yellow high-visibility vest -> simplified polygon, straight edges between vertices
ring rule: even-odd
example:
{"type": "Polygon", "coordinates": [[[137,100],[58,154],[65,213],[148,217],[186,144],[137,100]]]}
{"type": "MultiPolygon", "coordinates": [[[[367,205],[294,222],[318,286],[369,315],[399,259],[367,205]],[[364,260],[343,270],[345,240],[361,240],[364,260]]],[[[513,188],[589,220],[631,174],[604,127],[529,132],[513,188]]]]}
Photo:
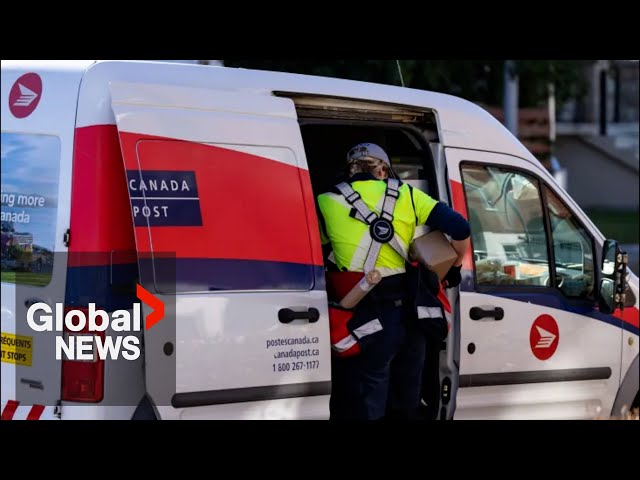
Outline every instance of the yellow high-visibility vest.
{"type": "MultiPolygon", "coordinates": [[[[318,205],[324,222],[320,221],[320,232],[323,245],[331,243],[335,262],[340,270],[362,272],[370,243],[369,226],[350,215],[352,207],[341,194],[329,192],[318,195],[318,205]]],[[[406,251],[413,238],[416,225],[424,224],[438,201],[418,189],[410,189],[409,185],[402,184],[399,189],[399,196],[396,202],[392,224],[400,244],[406,251]]],[[[358,193],[368,208],[380,216],[386,192],[386,182],[382,180],[359,180],[351,183],[351,187],[358,193]]],[[[383,244],[374,267],[384,276],[405,272],[405,259],[388,244],[383,244]]]]}

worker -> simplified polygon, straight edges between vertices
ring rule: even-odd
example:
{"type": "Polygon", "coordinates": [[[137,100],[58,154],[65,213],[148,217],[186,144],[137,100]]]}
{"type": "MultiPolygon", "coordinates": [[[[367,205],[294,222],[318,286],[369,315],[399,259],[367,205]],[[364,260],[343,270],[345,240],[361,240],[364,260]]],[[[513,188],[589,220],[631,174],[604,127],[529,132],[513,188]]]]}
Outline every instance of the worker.
{"type": "Polygon", "coordinates": [[[360,143],[347,152],[346,181],[336,185],[332,191],[318,195],[317,203],[321,237],[327,265],[327,290],[329,295],[332,336],[332,394],[330,404],[330,419],[382,420],[389,415],[413,418],[418,409],[425,353],[424,333],[419,329],[415,312],[416,287],[408,274],[408,249],[417,225],[426,225],[450,236],[452,246],[459,255],[442,282],[448,288],[459,286],[462,260],[469,246],[470,229],[467,221],[447,205],[400,181],[392,170],[390,159],[384,149],[374,143],[360,143]],[[383,278],[350,312],[340,312],[338,304],[347,292],[372,270],[377,270],[383,278]]]}

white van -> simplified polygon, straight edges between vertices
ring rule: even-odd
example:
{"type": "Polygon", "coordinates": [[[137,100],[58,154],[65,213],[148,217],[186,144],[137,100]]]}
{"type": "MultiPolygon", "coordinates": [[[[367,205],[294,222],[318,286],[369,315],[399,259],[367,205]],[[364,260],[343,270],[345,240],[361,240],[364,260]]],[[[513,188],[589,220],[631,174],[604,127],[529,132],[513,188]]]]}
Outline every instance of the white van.
{"type": "Polygon", "coordinates": [[[364,140],[386,148],[401,179],[452,206],[471,221],[473,250],[463,264],[463,284],[447,292],[451,306],[449,335],[441,347],[438,419],[542,419],[587,418],[618,413],[624,405],[638,404],[639,352],[638,277],[624,274],[625,258],[615,241],[607,241],[590,220],[525,147],[485,110],[461,98],[425,91],[337,79],[219,67],[143,61],[2,61],[2,419],[328,419],[331,378],[327,296],[314,199],[334,182],[349,147],[364,140]],[[165,304],[165,317],[153,326],[133,333],[141,354],[135,359],[56,360],[60,340],[83,332],[36,332],[25,318],[31,306],[43,303],[83,311],[92,303],[107,311],[134,311],[136,281],[165,304]]]}

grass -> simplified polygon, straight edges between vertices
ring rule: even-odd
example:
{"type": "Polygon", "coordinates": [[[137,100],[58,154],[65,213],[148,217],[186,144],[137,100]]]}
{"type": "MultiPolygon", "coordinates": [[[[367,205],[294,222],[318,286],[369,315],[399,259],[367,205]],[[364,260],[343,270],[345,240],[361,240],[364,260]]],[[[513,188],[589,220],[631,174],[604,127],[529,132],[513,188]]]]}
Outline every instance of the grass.
{"type": "Polygon", "coordinates": [[[1,282],[15,283],[23,285],[42,286],[46,286],[50,281],[51,277],[51,273],[42,273],[20,272],[9,272],[3,271],[1,274],[1,282]]]}
{"type": "Polygon", "coordinates": [[[621,243],[640,243],[639,223],[640,212],[636,211],[627,211],[607,209],[593,209],[585,211],[606,238],[614,239],[621,243]]]}

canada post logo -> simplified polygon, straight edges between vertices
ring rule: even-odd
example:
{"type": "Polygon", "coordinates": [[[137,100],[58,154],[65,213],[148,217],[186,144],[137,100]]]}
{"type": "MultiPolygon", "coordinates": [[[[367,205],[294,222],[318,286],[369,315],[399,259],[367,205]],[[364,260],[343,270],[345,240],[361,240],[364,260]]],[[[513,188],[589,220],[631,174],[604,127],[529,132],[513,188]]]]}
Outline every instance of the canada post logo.
{"type": "MultiPolygon", "coordinates": [[[[55,313],[50,306],[42,301],[30,306],[27,312],[27,322],[30,328],[37,332],[53,331],[58,332],[55,344],[56,360],[92,361],[110,359],[115,360],[121,356],[127,360],[137,360],[140,355],[140,336],[134,332],[141,332],[141,303],[134,303],[133,313],[127,310],[117,310],[110,313],[96,308],[95,303],[90,303],[87,309],[68,309],[65,313],[63,304],[55,303],[55,313]]],[[[160,321],[164,316],[164,303],[137,283],[137,297],[154,311],[147,315],[145,329],[149,329],[160,321]]]]}
{"type": "Polygon", "coordinates": [[[28,117],[36,108],[39,104],[43,88],[42,79],[38,74],[31,72],[23,75],[14,82],[9,94],[9,109],[13,116],[19,119],[28,117]]]}
{"type": "Polygon", "coordinates": [[[163,227],[192,226],[202,226],[200,203],[195,173],[191,171],[142,170],[127,170],[127,179],[134,223],[135,226],[163,227]]]}

